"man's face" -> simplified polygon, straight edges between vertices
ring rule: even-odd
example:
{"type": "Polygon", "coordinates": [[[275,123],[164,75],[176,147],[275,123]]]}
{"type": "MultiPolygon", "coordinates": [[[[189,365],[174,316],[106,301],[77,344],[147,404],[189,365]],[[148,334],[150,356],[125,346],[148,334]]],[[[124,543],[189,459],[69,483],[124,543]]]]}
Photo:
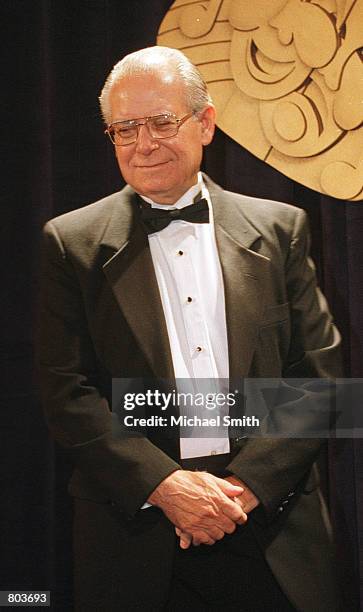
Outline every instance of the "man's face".
{"type": "MultiPolygon", "coordinates": [[[[209,144],[213,137],[215,122],[214,106],[208,106],[205,110],[185,121],[175,136],[164,139],[151,138],[147,125],[140,126],[137,142],[124,146],[115,146],[116,155],[121,172],[126,182],[134,188],[139,194],[144,195],[161,204],[173,204],[193,185],[197,182],[197,174],[201,163],[203,146],[209,144]]],[[[183,84],[169,71],[162,69],[156,74],[141,74],[125,77],[112,88],[110,96],[111,122],[147,117],[168,112],[174,113],[180,119],[189,113],[183,84]]]]}

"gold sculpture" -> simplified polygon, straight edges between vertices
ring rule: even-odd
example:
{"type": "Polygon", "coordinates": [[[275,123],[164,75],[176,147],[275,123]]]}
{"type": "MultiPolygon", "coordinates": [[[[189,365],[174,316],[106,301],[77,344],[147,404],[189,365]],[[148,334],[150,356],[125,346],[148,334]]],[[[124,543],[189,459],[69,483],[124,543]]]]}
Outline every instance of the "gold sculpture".
{"type": "Polygon", "coordinates": [[[200,69],[208,85],[218,112],[218,126],[227,134],[255,155],[286,175],[316,191],[346,200],[363,200],[363,0],[271,0],[176,0],[167,13],[159,29],[158,44],[181,49],[200,69]]]}

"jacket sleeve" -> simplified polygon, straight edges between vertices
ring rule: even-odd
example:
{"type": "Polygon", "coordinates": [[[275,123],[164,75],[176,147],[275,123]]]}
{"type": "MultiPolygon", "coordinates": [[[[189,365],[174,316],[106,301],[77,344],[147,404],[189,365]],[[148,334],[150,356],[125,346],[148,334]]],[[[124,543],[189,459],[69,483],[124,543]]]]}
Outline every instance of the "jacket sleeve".
{"type": "MultiPolygon", "coordinates": [[[[297,210],[285,267],[286,290],[290,304],[291,330],[290,347],[286,361],[283,365],[282,376],[284,380],[305,378],[333,378],[341,375],[340,336],[333,324],[326,300],[317,285],[314,265],[309,256],[310,242],[306,216],[303,211],[297,210]]],[[[312,466],[324,444],[322,439],[311,437],[304,438],[302,432],[301,437],[287,438],[247,438],[240,441],[240,450],[228,466],[228,470],[233,473],[246,483],[260,500],[269,519],[277,517],[304,488],[312,466]]],[[[276,405],[272,410],[284,412],[284,405],[276,405]]]]}
{"type": "Polygon", "coordinates": [[[131,518],[138,511],[150,494],[161,481],[180,466],[141,434],[125,436],[118,426],[118,422],[113,416],[100,382],[99,366],[88,328],[81,288],[59,232],[53,222],[48,222],[44,228],[37,344],[37,356],[42,402],[50,429],[58,442],[69,451],[82,478],[103,498],[115,504],[131,518]]]}

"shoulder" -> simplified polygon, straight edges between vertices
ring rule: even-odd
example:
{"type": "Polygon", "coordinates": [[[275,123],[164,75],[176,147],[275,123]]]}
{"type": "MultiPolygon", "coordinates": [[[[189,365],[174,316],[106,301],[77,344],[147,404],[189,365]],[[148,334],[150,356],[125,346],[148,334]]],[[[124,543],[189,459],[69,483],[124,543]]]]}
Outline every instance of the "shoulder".
{"type": "Polygon", "coordinates": [[[122,190],[83,207],[66,213],[50,219],[44,226],[44,233],[46,236],[50,234],[60,242],[70,245],[75,245],[96,244],[100,243],[108,227],[116,218],[121,219],[126,223],[131,215],[134,192],[129,186],[125,186],[122,190]]]}
{"type": "Polygon", "coordinates": [[[247,220],[259,231],[264,234],[268,228],[275,228],[279,227],[288,233],[295,233],[298,227],[306,224],[307,220],[305,211],[293,205],[274,200],[262,199],[231,192],[225,192],[227,198],[231,198],[242,216],[247,220]]]}
{"type": "Polygon", "coordinates": [[[223,225],[225,221],[230,224],[233,220],[236,224],[247,224],[253,227],[256,232],[263,236],[274,235],[277,233],[282,233],[292,237],[299,232],[302,227],[306,227],[307,219],[305,211],[293,205],[274,200],[258,198],[225,190],[211,181],[208,177],[204,177],[207,186],[212,200],[213,208],[216,212],[223,225]]]}
{"type": "Polygon", "coordinates": [[[73,210],[50,219],[45,226],[49,225],[53,226],[61,231],[70,231],[74,230],[79,231],[82,229],[86,230],[90,228],[94,228],[98,224],[104,225],[113,213],[115,207],[122,206],[123,200],[123,194],[124,190],[121,190],[80,208],[73,210]]]}

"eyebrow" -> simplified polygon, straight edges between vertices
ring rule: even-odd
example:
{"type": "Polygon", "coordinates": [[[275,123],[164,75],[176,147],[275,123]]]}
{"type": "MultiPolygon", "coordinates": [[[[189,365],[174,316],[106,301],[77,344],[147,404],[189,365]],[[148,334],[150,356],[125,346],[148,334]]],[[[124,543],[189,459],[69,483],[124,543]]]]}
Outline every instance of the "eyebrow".
{"type": "Polygon", "coordinates": [[[158,113],[154,115],[135,118],[129,119],[121,119],[113,121],[110,125],[119,124],[128,124],[132,123],[146,119],[148,119],[165,116],[166,117],[176,117],[178,116],[174,113],[169,111],[164,112],[158,113]]]}

